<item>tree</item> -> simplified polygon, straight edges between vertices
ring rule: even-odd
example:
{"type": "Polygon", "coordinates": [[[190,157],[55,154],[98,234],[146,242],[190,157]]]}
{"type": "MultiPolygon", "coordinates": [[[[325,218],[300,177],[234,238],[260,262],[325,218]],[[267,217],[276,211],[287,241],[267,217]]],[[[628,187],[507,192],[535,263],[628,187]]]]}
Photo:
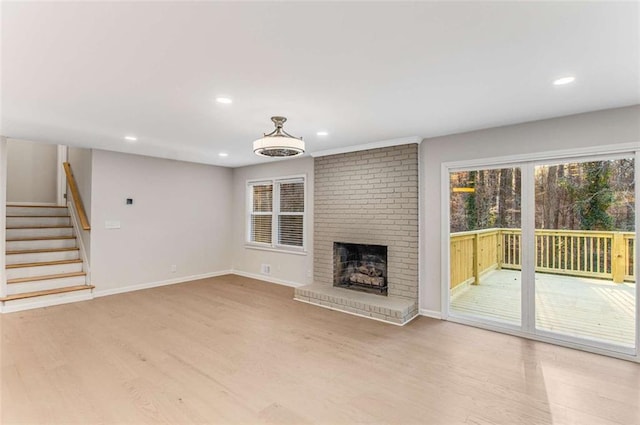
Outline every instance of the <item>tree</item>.
{"type": "Polygon", "coordinates": [[[577,191],[580,195],[576,203],[576,207],[580,223],[581,230],[614,230],[614,219],[608,212],[614,200],[614,193],[609,182],[611,174],[611,166],[610,161],[594,161],[582,163],[585,176],[585,185],[577,191]]]}
{"type": "Polygon", "coordinates": [[[465,201],[465,210],[466,214],[467,230],[476,230],[478,225],[478,214],[476,202],[476,198],[477,186],[476,188],[477,171],[470,171],[469,176],[468,187],[474,189],[474,192],[469,193],[465,201]]]}

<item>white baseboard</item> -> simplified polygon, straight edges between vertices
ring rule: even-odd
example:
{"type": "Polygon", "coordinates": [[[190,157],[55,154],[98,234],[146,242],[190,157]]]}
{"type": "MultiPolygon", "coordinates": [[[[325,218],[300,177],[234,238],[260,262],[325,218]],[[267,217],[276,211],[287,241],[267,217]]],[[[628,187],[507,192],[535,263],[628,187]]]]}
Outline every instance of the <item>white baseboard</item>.
{"type": "Polygon", "coordinates": [[[420,315],[436,319],[442,320],[442,316],[441,312],[436,311],[432,310],[424,309],[420,309],[420,315]]]}
{"type": "Polygon", "coordinates": [[[59,298],[46,300],[36,301],[29,303],[15,305],[11,305],[5,306],[0,307],[0,313],[10,313],[28,310],[53,306],[82,301],[90,300],[94,297],[92,293],[88,293],[83,295],[71,296],[67,296],[59,298]]]}
{"type": "Polygon", "coordinates": [[[170,285],[219,276],[229,274],[233,274],[233,271],[229,270],[225,270],[223,271],[213,272],[197,275],[186,276],[178,278],[161,281],[151,282],[140,284],[104,290],[94,289],[94,297],[100,297],[135,291],[157,287],[170,285]]]}
{"type": "Polygon", "coordinates": [[[282,285],[297,288],[306,285],[306,283],[302,283],[284,280],[273,278],[269,276],[257,274],[254,274],[238,270],[234,270],[230,272],[232,273],[241,276],[245,277],[282,285]]]}

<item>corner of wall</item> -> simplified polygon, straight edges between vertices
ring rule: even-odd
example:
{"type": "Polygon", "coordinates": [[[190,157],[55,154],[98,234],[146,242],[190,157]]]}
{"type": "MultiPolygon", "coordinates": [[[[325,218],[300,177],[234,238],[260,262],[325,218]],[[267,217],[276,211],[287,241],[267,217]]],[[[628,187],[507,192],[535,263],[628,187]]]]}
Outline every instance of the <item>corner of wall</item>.
{"type": "Polygon", "coordinates": [[[6,238],[6,210],[7,170],[7,142],[5,136],[0,136],[0,240],[2,241],[0,244],[0,269],[3,273],[0,273],[0,296],[5,296],[7,292],[6,283],[6,274],[4,274],[6,257],[5,258],[6,250],[5,242],[6,238]]]}

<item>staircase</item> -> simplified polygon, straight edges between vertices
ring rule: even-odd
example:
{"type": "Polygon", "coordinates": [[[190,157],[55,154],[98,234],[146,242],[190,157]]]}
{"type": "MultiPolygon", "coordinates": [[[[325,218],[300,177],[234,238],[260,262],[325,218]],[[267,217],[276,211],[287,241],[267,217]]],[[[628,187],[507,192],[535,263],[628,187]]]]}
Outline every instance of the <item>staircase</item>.
{"type": "Polygon", "coordinates": [[[7,296],[0,298],[4,311],[14,311],[81,300],[90,299],[93,286],[88,284],[86,272],[87,268],[80,256],[80,251],[67,207],[41,206],[20,206],[6,205],[6,264],[7,296]]]}

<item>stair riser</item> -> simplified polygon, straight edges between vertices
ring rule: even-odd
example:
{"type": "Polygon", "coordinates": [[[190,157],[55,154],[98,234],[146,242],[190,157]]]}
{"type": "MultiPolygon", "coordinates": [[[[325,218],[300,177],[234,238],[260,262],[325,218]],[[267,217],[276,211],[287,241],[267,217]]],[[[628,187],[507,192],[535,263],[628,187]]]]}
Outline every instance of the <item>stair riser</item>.
{"type": "Polygon", "coordinates": [[[67,226],[71,225],[69,217],[59,216],[61,217],[7,217],[6,219],[7,227],[35,227],[54,226],[63,225],[67,226]]]}
{"type": "Polygon", "coordinates": [[[75,277],[69,277],[65,278],[44,280],[12,284],[7,285],[7,291],[9,295],[46,290],[61,288],[67,286],[85,285],[86,276],[77,276],[75,277]]]}
{"type": "Polygon", "coordinates": [[[11,268],[6,270],[6,275],[7,279],[31,277],[56,274],[76,272],[82,271],[82,263],[73,263],[69,264],[65,264],[29,267],[11,268]]]}
{"type": "Polygon", "coordinates": [[[79,259],[79,250],[74,250],[72,251],[46,252],[18,254],[6,254],[6,265],[13,264],[56,261],[79,259]]]}
{"type": "Polygon", "coordinates": [[[73,228],[27,228],[25,229],[6,229],[6,238],[9,239],[43,237],[66,236],[73,236],[73,228]]]}
{"type": "Polygon", "coordinates": [[[51,249],[60,248],[69,248],[76,247],[77,243],[75,239],[55,239],[51,240],[44,240],[22,241],[10,241],[6,242],[6,251],[19,250],[51,249]]]}
{"type": "Polygon", "coordinates": [[[10,206],[6,206],[6,215],[14,215],[47,216],[68,216],[69,214],[67,208],[54,208],[38,207],[10,206]]]}
{"type": "Polygon", "coordinates": [[[87,300],[92,298],[91,289],[85,289],[87,290],[82,290],[58,294],[54,294],[31,298],[27,298],[5,301],[3,303],[6,312],[17,311],[33,308],[37,308],[49,305],[54,305],[83,300],[87,300]]]}

